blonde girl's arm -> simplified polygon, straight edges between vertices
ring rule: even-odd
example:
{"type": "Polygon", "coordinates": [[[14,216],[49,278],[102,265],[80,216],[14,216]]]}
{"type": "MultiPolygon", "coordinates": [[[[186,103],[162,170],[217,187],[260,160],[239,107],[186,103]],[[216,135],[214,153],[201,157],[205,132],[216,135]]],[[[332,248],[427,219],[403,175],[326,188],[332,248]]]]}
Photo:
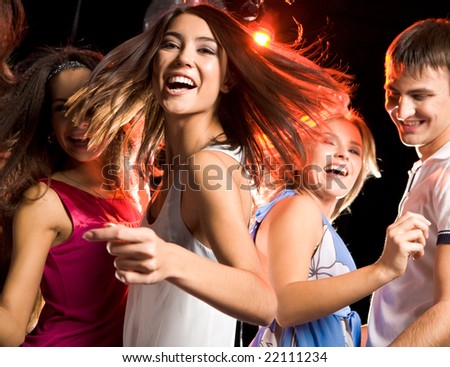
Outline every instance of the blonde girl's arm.
{"type": "Polygon", "coordinates": [[[268,215],[263,222],[267,231],[268,252],[270,275],[278,300],[277,320],[281,326],[291,326],[300,324],[324,317],[369,295],[376,289],[404,273],[408,259],[409,254],[417,251],[417,257],[423,252],[427,227],[426,220],[421,216],[411,216],[403,217],[389,227],[386,245],[382,256],[376,263],[338,276],[315,280],[307,280],[309,265],[314,249],[320,240],[322,221],[320,212],[307,196],[286,199],[276,205],[268,215]]]}

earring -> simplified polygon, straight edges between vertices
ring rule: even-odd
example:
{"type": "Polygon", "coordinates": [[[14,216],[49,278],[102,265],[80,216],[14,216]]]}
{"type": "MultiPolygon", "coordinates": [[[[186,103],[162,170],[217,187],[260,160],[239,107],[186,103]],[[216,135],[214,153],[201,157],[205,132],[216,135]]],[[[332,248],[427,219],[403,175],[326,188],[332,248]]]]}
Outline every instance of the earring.
{"type": "Polygon", "coordinates": [[[49,144],[53,144],[54,143],[53,136],[54,138],[53,134],[49,134],[51,135],[48,135],[47,139],[49,144]]]}

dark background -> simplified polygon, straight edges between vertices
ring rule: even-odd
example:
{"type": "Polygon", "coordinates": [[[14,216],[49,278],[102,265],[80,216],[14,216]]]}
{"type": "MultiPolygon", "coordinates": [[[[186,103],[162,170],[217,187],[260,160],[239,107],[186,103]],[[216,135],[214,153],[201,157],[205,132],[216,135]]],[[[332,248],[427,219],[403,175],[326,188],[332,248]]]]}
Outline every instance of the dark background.
{"type": "MultiPolygon", "coordinates": [[[[352,213],[343,215],[336,221],[338,231],[350,248],[358,267],[374,262],[381,254],[386,228],[395,218],[399,201],[406,183],[408,170],[417,157],[414,149],[404,147],[400,142],[395,128],[384,109],[384,93],[383,89],[384,75],[384,53],[389,44],[398,33],[415,21],[429,17],[450,17],[450,0],[405,1],[397,0],[364,1],[358,0],[297,0],[290,5],[285,0],[266,0],[264,4],[265,11],[261,21],[270,19],[275,27],[275,38],[284,41],[293,40],[296,31],[293,16],[303,25],[305,43],[312,42],[325,33],[330,46],[330,55],[327,62],[338,64],[348,68],[348,72],[354,75],[359,86],[353,104],[365,117],[375,137],[380,166],[382,170],[382,178],[369,180],[363,190],[352,206],[352,213]]],[[[28,34],[16,56],[18,60],[36,46],[47,45],[59,46],[71,42],[77,45],[90,45],[103,52],[107,51],[141,31],[147,7],[151,4],[150,0],[131,0],[127,1],[93,0],[78,1],[74,0],[23,0],[28,19],[28,34]],[[77,18],[77,7],[81,4],[77,18]]],[[[352,306],[361,314],[362,322],[366,321],[369,302],[367,298],[352,306]]],[[[234,9],[238,8],[242,1],[234,1],[234,9]]]]}

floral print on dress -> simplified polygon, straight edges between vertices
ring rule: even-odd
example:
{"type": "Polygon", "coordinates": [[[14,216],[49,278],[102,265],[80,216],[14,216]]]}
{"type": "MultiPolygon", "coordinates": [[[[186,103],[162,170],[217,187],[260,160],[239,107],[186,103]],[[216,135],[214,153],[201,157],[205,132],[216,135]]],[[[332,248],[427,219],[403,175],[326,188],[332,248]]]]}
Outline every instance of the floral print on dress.
{"type": "Polygon", "coordinates": [[[319,245],[316,250],[314,255],[311,261],[309,273],[309,278],[310,280],[326,278],[349,272],[350,268],[345,264],[337,260],[336,249],[334,245],[332,232],[329,229],[328,225],[324,224],[323,227],[323,235],[319,245]]]}

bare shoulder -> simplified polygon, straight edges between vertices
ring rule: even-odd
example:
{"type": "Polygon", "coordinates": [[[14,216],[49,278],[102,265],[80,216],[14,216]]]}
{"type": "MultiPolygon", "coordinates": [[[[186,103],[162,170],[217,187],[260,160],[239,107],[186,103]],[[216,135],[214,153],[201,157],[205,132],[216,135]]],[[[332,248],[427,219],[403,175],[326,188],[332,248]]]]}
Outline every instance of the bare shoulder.
{"type": "Polygon", "coordinates": [[[28,225],[25,223],[33,223],[43,229],[51,229],[59,233],[63,230],[65,233],[70,233],[72,229],[71,221],[57,193],[45,183],[41,182],[29,188],[24,192],[22,200],[15,214],[16,221],[22,225],[28,225]]]}
{"type": "Polygon", "coordinates": [[[32,186],[25,191],[23,195],[21,206],[41,206],[39,205],[47,206],[51,205],[55,203],[59,203],[60,201],[59,197],[56,192],[45,183],[44,182],[40,182],[32,186]]]}
{"type": "Polygon", "coordinates": [[[260,226],[258,232],[259,239],[256,244],[261,250],[266,246],[274,251],[289,251],[290,260],[302,255],[304,259],[310,259],[322,235],[322,220],[320,208],[308,195],[297,195],[284,198],[275,204],[267,214],[260,226]]]}
{"type": "MultiPolygon", "coordinates": [[[[199,190],[206,189],[214,193],[228,194],[232,192],[236,193],[242,189],[248,192],[248,176],[243,170],[243,166],[234,158],[228,154],[220,151],[210,150],[203,150],[192,155],[189,161],[189,176],[194,179],[190,182],[195,182],[196,186],[199,190]]],[[[248,194],[246,192],[242,194],[248,194]]]]}
{"type": "Polygon", "coordinates": [[[43,182],[40,182],[28,188],[24,193],[23,198],[29,200],[38,200],[46,195],[49,195],[49,192],[54,190],[50,190],[50,188],[47,184],[43,182]]]}
{"type": "Polygon", "coordinates": [[[199,167],[206,168],[216,167],[214,166],[225,168],[236,165],[240,167],[240,163],[230,155],[224,152],[216,150],[202,150],[191,156],[190,163],[199,167]]]}
{"type": "Polygon", "coordinates": [[[321,214],[320,210],[318,206],[315,202],[309,195],[299,194],[300,195],[291,196],[279,201],[275,206],[277,206],[283,210],[287,210],[296,212],[301,213],[309,213],[312,215],[321,214]]]}
{"type": "Polygon", "coordinates": [[[298,222],[321,225],[321,212],[318,206],[309,195],[303,195],[299,195],[291,196],[283,199],[276,203],[270,212],[268,213],[267,218],[272,221],[298,222]]]}

